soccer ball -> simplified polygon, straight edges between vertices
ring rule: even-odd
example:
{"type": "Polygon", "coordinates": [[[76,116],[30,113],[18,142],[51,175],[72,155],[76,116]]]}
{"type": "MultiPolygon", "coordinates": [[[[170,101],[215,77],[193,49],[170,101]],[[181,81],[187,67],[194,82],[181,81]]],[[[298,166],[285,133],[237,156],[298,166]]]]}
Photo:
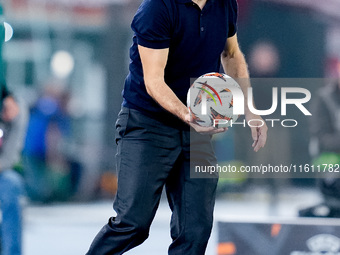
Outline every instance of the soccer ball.
{"type": "Polygon", "coordinates": [[[187,96],[187,105],[192,118],[193,122],[204,127],[209,127],[213,126],[218,127],[228,127],[232,122],[235,123],[239,116],[233,114],[233,94],[229,88],[232,87],[240,88],[237,82],[228,75],[219,73],[210,73],[203,75],[194,81],[189,90],[187,96]]]}

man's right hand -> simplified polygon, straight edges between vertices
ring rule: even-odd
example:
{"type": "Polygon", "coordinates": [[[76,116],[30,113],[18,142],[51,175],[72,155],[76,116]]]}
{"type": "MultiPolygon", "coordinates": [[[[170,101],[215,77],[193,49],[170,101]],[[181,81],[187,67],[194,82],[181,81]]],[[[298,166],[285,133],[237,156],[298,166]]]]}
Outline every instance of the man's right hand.
{"type": "Polygon", "coordinates": [[[213,127],[203,127],[193,122],[193,120],[189,112],[185,117],[185,122],[189,124],[191,127],[195,129],[195,131],[201,134],[207,135],[211,135],[224,132],[228,130],[228,128],[227,127],[223,128],[218,128],[211,126],[213,127]]]}

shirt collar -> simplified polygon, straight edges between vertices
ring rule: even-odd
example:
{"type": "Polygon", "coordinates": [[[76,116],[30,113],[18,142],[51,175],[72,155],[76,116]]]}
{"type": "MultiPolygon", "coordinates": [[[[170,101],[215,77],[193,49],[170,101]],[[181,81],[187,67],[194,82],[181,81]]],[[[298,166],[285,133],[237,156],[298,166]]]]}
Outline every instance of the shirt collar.
{"type": "Polygon", "coordinates": [[[186,4],[186,3],[190,3],[193,1],[191,0],[175,0],[179,3],[186,4]]]}
{"type": "MultiPolygon", "coordinates": [[[[192,3],[194,2],[191,0],[175,0],[179,3],[185,4],[192,3]]],[[[214,0],[207,0],[207,4],[209,2],[214,2],[214,0]]]]}

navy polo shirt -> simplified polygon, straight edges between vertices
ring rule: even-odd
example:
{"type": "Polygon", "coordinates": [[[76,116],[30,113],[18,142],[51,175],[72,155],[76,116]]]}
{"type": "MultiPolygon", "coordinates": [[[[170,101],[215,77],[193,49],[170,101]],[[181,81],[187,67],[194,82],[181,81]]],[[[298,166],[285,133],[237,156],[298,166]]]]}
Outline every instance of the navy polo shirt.
{"type": "Polygon", "coordinates": [[[148,95],[144,84],[142,66],[138,50],[138,44],[145,47],[156,49],[169,48],[169,52],[167,64],[165,70],[165,81],[182,102],[186,104],[186,98],[188,90],[190,86],[190,78],[198,77],[209,72],[218,72],[220,69],[220,56],[224,48],[227,38],[233,36],[236,32],[237,8],[237,4],[236,0],[208,0],[202,11],[196,3],[189,0],[144,0],[135,15],[131,27],[134,32],[133,43],[130,49],[130,58],[129,73],[126,79],[123,93],[123,106],[139,110],[145,113],[150,113],[155,116],[162,116],[168,119],[170,114],[166,111],[148,95]]]}

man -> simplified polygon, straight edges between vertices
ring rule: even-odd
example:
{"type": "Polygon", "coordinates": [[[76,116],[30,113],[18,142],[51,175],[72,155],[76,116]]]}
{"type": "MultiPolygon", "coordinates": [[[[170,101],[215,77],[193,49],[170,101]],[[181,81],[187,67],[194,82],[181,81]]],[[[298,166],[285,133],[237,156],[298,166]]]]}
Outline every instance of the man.
{"type": "Polygon", "coordinates": [[[22,226],[21,221],[21,212],[22,214],[20,199],[23,194],[23,184],[21,176],[13,170],[13,166],[18,162],[23,143],[26,128],[27,118],[27,114],[21,106],[20,113],[14,118],[10,120],[6,114],[2,113],[0,119],[0,211],[2,212],[1,233],[1,247],[2,255],[18,255],[22,254],[21,247],[22,226]]]}
{"type": "MultiPolygon", "coordinates": [[[[163,186],[165,185],[169,204],[172,211],[171,226],[171,236],[173,241],[169,248],[169,254],[194,255],[204,254],[212,227],[214,202],[217,178],[190,178],[190,160],[207,165],[216,163],[210,139],[212,134],[226,131],[226,128],[201,127],[193,123],[184,102],[190,85],[190,79],[209,72],[218,72],[221,63],[228,74],[236,78],[248,78],[247,64],[238,46],[236,31],[237,5],[236,0],[146,0],[140,6],[131,25],[134,31],[133,44],[130,50],[130,72],[126,79],[123,95],[123,107],[118,117],[116,126],[118,189],[114,205],[117,216],[111,218],[95,238],[87,254],[92,255],[108,255],[121,254],[143,242],[148,236],[149,228],[158,206],[163,186]],[[194,130],[190,136],[190,127],[194,130]]],[[[253,145],[255,152],[265,145],[267,126],[252,128],[253,145]]],[[[252,114],[246,108],[246,119],[262,119],[252,114]]],[[[249,82],[243,81],[241,85],[245,95],[249,82]]]]}
{"type": "MultiPolygon", "coordinates": [[[[9,92],[6,86],[2,55],[2,47],[5,37],[5,29],[3,23],[0,26],[0,110],[0,194],[0,210],[2,214],[2,221],[0,225],[1,237],[1,254],[6,255],[21,255],[21,208],[19,198],[22,193],[23,185],[20,177],[12,168],[18,159],[25,132],[25,115],[23,111],[19,111],[19,107],[15,99],[9,92]]],[[[0,20],[2,16],[2,7],[0,4],[0,20]]]]}
{"type": "Polygon", "coordinates": [[[8,117],[9,119],[13,119],[18,115],[19,111],[19,107],[14,99],[11,95],[7,87],[6,83],[4,67],[4,62],[2,56],[2,50],[3,44],[5,40],[5,29],[3,21],[4,21],[3,14],[3,9],[1,3],[0,5],[0,23],[0,36],[0,109],[2,109],[3,115],[6,115],[5,118],[8,117]]]}

